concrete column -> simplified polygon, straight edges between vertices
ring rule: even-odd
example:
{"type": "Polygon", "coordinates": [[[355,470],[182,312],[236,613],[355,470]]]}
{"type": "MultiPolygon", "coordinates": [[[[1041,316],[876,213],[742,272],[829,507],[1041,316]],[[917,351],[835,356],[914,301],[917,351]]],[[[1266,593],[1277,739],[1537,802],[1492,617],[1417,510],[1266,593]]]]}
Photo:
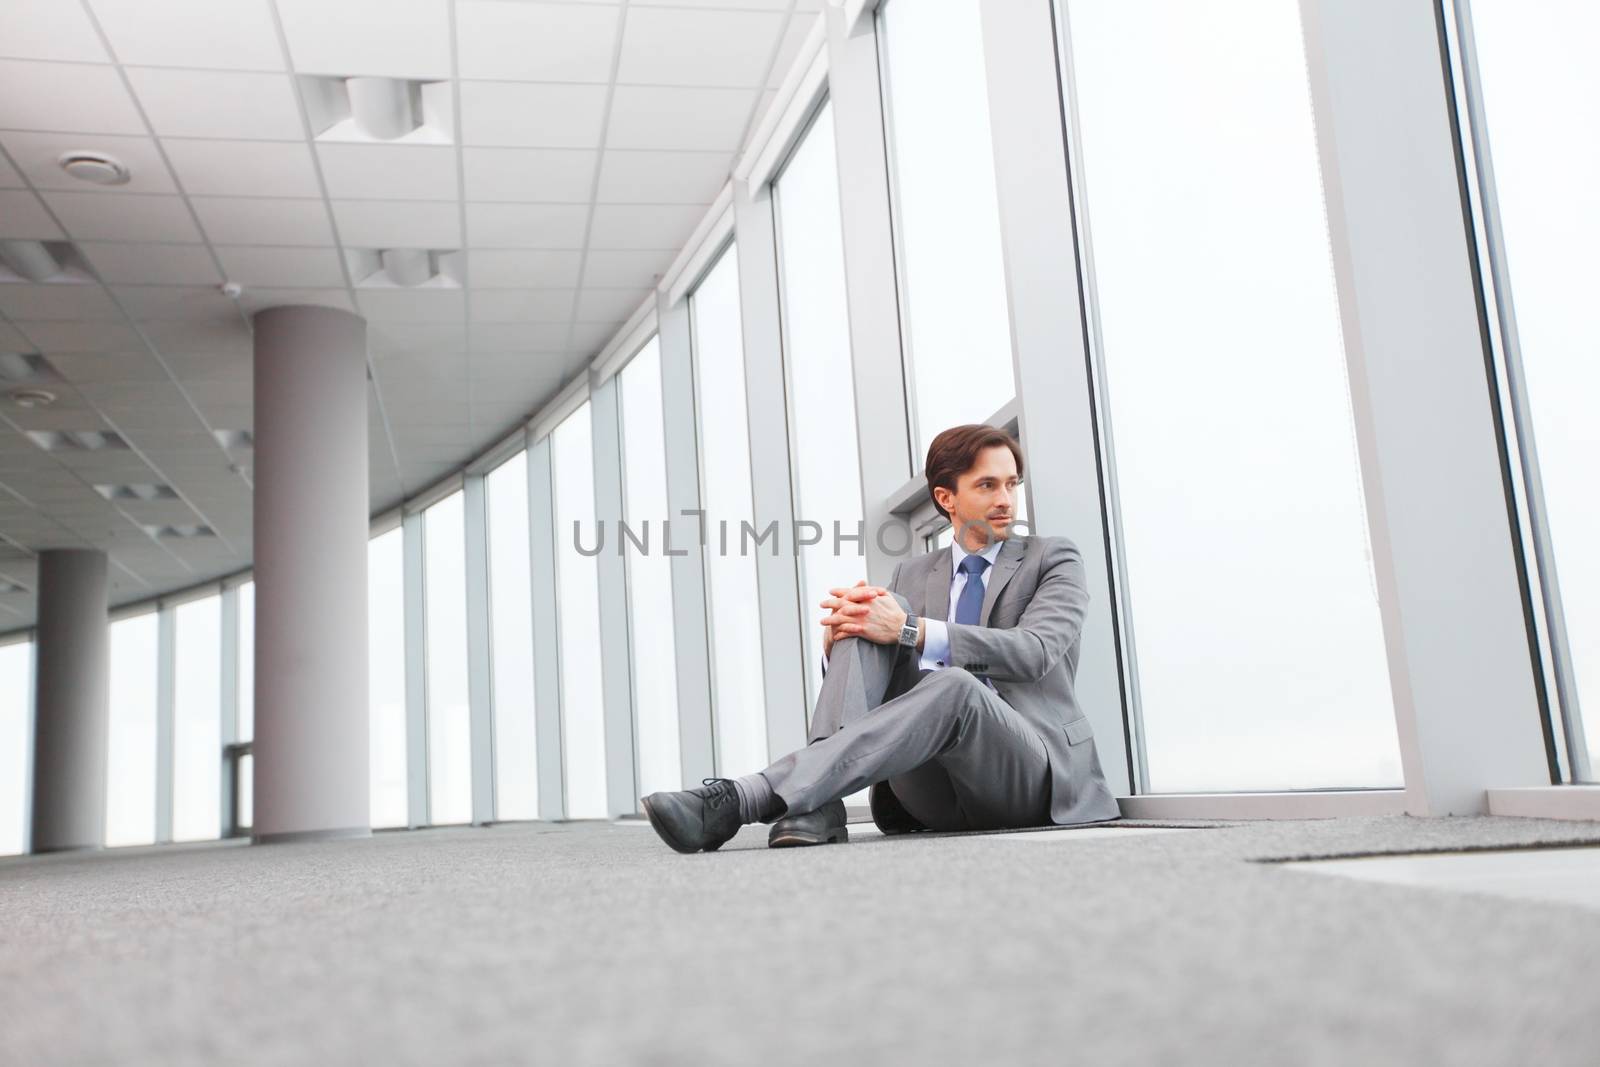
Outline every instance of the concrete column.
{"type": "Polygon", "coordinates": [[[104,838],[107,769],[109,632],[106,554],[97,550],[58,549],[41,551],[38,560],[38,618],[36,630],[35,693],[36,704],[31,842],[34,853],[102,846],[104,838]]]}
{"type": "Polygon", "coordinates": [[[357,836],[370,833],[367,643],[368,436],[365,322],[347,311],[290,305],[254,315],[254,535],[256,598],[254,783],[254,834],[257,841],[357,836]]]}

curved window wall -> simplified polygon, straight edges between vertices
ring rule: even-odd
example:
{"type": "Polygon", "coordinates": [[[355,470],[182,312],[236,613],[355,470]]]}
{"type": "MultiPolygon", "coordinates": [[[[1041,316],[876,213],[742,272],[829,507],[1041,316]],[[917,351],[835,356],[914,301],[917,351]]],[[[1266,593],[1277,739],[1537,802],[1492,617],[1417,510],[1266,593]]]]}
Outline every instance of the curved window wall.
{"type": "Polygon", "coordinates": [[[501,820],[537,818],[537,768],[534,705],[535,701],[527,457],[521,450],[486,476],[486,534],[490,583],[489,594],[495,760],[496,817],[501,820]]]}
{"type": "Polygon", "coordinates": [[[110,623],[108,775],[105,843],[109,846],[152,844],[157,838],[158,676],[160,656],[160,621],[158,612],[151,611],[110,623]]]}
{"type": "Polygon", "coordinates": [[[597,557],[580,551],[580,544],[592,548],[597,537],[591,411],[587,401],[561,423],[551,435],[560,636],[564,786],[567,818],[604,818],[608,815],[606,781],[606,742],[604,729],[597,557]]]}
{"type": "Polygon", "coordinates": [[[717,774],[730,777],[759,771],[768,764],[760,617],[755,560],[744,551],[743,523],[754,523],[737,248],[729,246],[690,297],[698,407],[699,452],[702,472],[703,535],[707,574],[717,774]]]}
{"type": "Polygon", "coordinates": [[[373,828],[402,827],[408,824],[406,653],[403,530],[398,526],[368,541],[369,736],[370,815],[373,828]]]}
{"type": "Polygon", "coordinates": [[[912,399],[914,467],[920,470],[932,437],[953,425],[986,421],[1012,399],[1015,388],[979,0],[891,0],[880,8],[878,18],[907,369],[912,399]]]}
{"type": "Polygon", "coordinates": [[[32,642],[22,641],[0,647],[0,855],[21,853],[28,838],[30,766],[33,709],[32,694],[32,642]]]}
{"type": "Polygon", "coordinates": [[[1600,401],[1600,334],[1592,311],[1600,273],[1593,251],[1600,242],[1600,208],[1592,189],[1599,168],[1600,74],[1588,53],[1600,31],[1600,10],[1593,5],[1539,0],[1455,0],[1461,15],[1470,15],[1470,47],[1476,59],[1476,149],[1483,208],[1492,245],[1488,270],[1500,317],[1497,339],[1512,387],[1508,422],[1518,439],[1524,492],[1532,512],[1533,571],[1541,589],[1554,695],[1565,715],[1568,776],[1593,782],[1600,767],[1600,729],[1583,724],[1600,716],[1600,560],[1592,549],[1600,540],[1600,500],[1593,488],[1600,465],[1600,428],[1592,414],[1600,401]]]}
{"type": "Polygon", "coordinates": [[[470,714],[469,700],[465,558],[465,519],[462,493],[458,489],[425,512],[425,567],[426,585],[428,773],[430,822],[437,825],[471,822],[472,816],[470,714]]]}
{"type": "Polygon", "coordinates": [[[1065,5],[1085,228],[1098,304],[1098,354],[1115,472],[1131,642],[1151,790],[1173,792],[1399,785],[1401,772],[1382,627],[1372,569],[1300,29],[1295,6],[1270,0],[1230,2],[1072,0],[1065,5]]]}

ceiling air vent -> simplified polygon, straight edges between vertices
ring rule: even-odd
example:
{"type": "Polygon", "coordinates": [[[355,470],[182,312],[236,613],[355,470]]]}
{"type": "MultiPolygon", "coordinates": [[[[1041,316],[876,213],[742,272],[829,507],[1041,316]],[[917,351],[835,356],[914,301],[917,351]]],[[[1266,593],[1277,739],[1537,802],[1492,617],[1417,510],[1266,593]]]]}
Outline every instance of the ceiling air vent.
{"type": "Polygon", "coordinates": [[[57,161],[65,172],[76,179],[100,186],[114,186],[126,184],[132,175],[126,165],[108,154],[91,150],[73,150],[62,154],[57,161]]]}
{"type": "Polygon", "coordinates": [[[48,382],[60,382],[60,377],[43,356],[34,353],[0,352],[0,387],[7,385],[29,385],[48,382]]]}
{"type": "Polygon", "coordinates": [[[96,281],[70,242],[7,238],[0,240],[0,283],[49,284],[92,284],[96,281]]]}
{"type": "Polygon", "coordinates": [[[99,484],[94,487],[103,498],[109,501],[129,501],[152,502],[178,499],[177,493],[168,485],[143,483],[139,484],[117,485],[99,484]]]}
{"type": "Polygon", "coordinates": [[[209,526],[196,524],[155,524],[142,526],[147,535],[156,539],[177,539],[181,540],[214,537],[214,531],[209,526]]]}
{"type": "Polygon", "coordinates": [[[299,79],[316,140],[324,142],[448,144],[453,142],[452,108],[449,83],[375,77],[303,77],[299,79]]]}
{"type": "Polygon", "coordinates": [[[221,447],[229,451],[253,449],[253,433],[248,430],[239,430],[219,429],[213,431],[214,438],[221,447]]]}
{"type": "Polygon", "coordinates": [[[389,249],[377,250],[353,249],[346,252],[347,264],[358,288],[460,288],[461,252],[453,250],[409,249],[389,249]]]}
{"type": "Polygon", "coordinates": [[[93,452],[128,449],[128,445],[117,433],[109,431],[74,430],[70,431],[28,431],[27,436],[41,449],[51,452],[93,452]]]}

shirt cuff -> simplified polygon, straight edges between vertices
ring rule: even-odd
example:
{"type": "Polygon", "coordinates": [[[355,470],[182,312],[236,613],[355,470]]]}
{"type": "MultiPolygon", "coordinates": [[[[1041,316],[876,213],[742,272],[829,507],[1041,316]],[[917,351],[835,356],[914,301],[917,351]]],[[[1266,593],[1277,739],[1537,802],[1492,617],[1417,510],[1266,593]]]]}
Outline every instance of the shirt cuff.
{"type": "Polygon", "coordinates": [[[937,670],[949,665],[949,638],[947,625],[944,621],[924,618],[924,641],[919,667],[923,670],[937,670]]]}

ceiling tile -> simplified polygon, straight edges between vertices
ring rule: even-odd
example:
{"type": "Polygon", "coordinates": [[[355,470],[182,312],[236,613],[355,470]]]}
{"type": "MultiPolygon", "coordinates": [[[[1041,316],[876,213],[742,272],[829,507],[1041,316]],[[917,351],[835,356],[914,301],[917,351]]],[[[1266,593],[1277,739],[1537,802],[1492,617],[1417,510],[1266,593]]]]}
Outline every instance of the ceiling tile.
{"type": "Polygon", "coordinates": [[[126,323],[111,321],[79,321],[37,322],[21,321],[14,323],[31,341],[35,348],[53,359],[55,353],[98,353],[137,350],[144,346],[137,332],[126,323]]]}
{"type": "Polygon", "coordinates": [[[92,0],[92,6],[120,63],[132,65],[217,68],[255,70],[281,70],[285,68],[268,0],[161,0],[160,4],[144,0],[92,0]]]}
{"type": "Polygon", "coordinates": [[[610,323],[621,322],[634,312],[652,293],[652,289],[606,289],[588,288],[581,292],[577,301],[575,317],[577,321],[585,323],[610,323]]]}
{"type": "Polygon", "coordinates": [[[219,285],[222,280],[207,248],[200,245],[156,245],[79,243],[79,247],[104,282],[140,285],[219,285]]]}
{"type": "Polygon", "coordinates": [[[0,141],[32,183],[38,188],[98,192],[104,189],[75,178],[60,168],[60,156],[71,150],[93,150],[110,154],[129,168],[130,179],[127,183],[107,190],[119,193],[172,193],[176,190],[154,140],[146,137],[120,137],[97,135],[16,132],[0,135],[0,141]]]}
{"type": "Polygon", "coordinates": [[[466,199],[470,201],[501,201],[586,204],[590,202],[598,153],[592,150],[560,149],[473,148],[462,148],[466,199]]]}
{"type": "Polygon", "coordinates": [[[409,78],[448,78],[451,74],[449,11],[446,0],[342,0],[334,5],[322,0],[276,0],[285,34],[298,73],[337,75],[372,75],[409,78]]]}
{"type": "Polygon", "coordinates": [[[209,239],[217,244],[241,244],[331,246],[335,243],[325,203],[319,200],[291,199],[197,197],[190,200],[209,239]]]}
{"type": "Polygon", "coordinates": [[[0,60],[0,129],[139,135],[147,131],[115,68],[107,66],[0,60]]]}
{"type": "Polygon", "coordinates": [[[610,83],[620,9],[612,6],[530,3],[519,0],[460,0],[456,6],[459,75],[466,79],[487,79],[610,83]]]}
{"type": "Polygon", "coordinates": [[[250,332],[241,317],[212,320],[152,320],[141,325],[142,330],[170,367],[174,358],[186,355],[197,355],[209,360],[224,361],[243,361],[247,366],[253,350],[250,332]]]}
{"type": "Polygon", "coordinates": [[[8,284],[0,286],[0,312],[14,320],[34,320],[121,319],[121,313],[104,289],[97,285],[8,284]]]}
{"type": "Polygon", "coordinates": [[[14,189],[26,187],[26,183],[18,171],[4,158],[0,156],[0,188],[9,188],[14,189]]]}
{"type": "Polygon", "coordinates": [[[158,286],[113,286],[113,293],[133,319],[207,319],[226,318],[237,313],[234,302],[220,291],[220,285],[193,287],[164,285],[158,286]]]}
{"type": "Polygon", "coordinates": [[[481,146],[568,148],[594,148],[600,144],[607,88],[602,86],[512,83],[508,82],[465,82],[461,83],[462,144],[481,146]]]}
{"type": "Polygon", "coordinates": [[[341,243],[348,248],[388,249],[393,248],[455,249],[461,246],[459,207],[452,202],[389,201],[341,200],[332,203],[341,243]]]}
{"type": "Polygon", "coordinates": [[[707,205],[715,198],[731,172],[733,156],[727,153],[614,150],[605,152],[601,165],[596,201],[601,204],[612,203],[690,204],[707,205]]]}
{"type": "Polygon", "coordinates": [[[470,349],[474,353],[507,352],[548,352],[565,350],[570,327],[567,323],[520,323],[474,323],[469,336],[470,349]]]}
{"type": "Polygon", "coordinates": [[[458,197],[456,152],[449,147],[346,144],[324,144],[317,147],[329,197],[355,199],[437,199],[454,201],[458,197]]]}
{"type": "Polygon", "coordinates": [[[578,323],[573,326],[569,346],[578,361],[586,361],[599,352],[615,335],[617,328],[616,324],[602,323],[578,323]]]}
{"type": "Polygon", "coordinates": [[[0,7],[0,56],[28,59],[86,62],[109,62],[108,57],[93,24],[79,4],[64,3],[59,0],[6,0],[0,7]]]}
{"type": "Polygon", "coordinates": [[[64,192],[49,192],[42,194],[73,240],[137,241],[195,243],[202,240],[184,200],[175,196],[64,192]]]}
{"type": "Polygon", "coordinates": [[[580,267],[581,252],[564,250],[472,250],[468,255],[468,276],[473,288],[570,288],[576,286],[580,267]]]}
{"type": "Polygon", "coordinates": [[[28,349],[31,345],[16,328],[4,322],[0,322],[0,350],[15,352],[28,349]]]}
{"type": "Polygon", "coordinates": [[[469,243],[476,248],[582,248],[590,208],[581,205],[545,204],[470,203],[466,207],[469,243]]]}
{"type": "Polygon", "coordinates": [[[616,79],[622,84],[754,87],[763,84],[787,16],[776,12],[721,11],[682,9],[663,10],[629,10],[616,79]]]}
{"type": "Polygon", "coordinates": [[[387,354],[416,353],[435,360],[445,360],[452,356],[464,353],[466,349],[466,323],[408,323],[368,322],[369,347],[374,353],[387,354]]]}
{"type": "Polygon", "coordinates": [[[342,286],[344,282],[343,268],[338,252],[331,248],[286,248],[217,246],[216,251],[229,280],[244,286],[293,287],[299,286],[328,287],[342,286]]]}
{"type": "Polygon", "coordinates": [[[491,289],[473,292],[471,304],[471,318],[473,323],[507,322],[531,322],[566,323],[573,317],[575,290],[568,288],[553,289],[491,289]]]}
{"type": "Polygon", "coordinates": [[[165,138],[163,144],[175,175],[190,195],[261,196],[292,198],[321,198],[311,152],[305,143],[165,138]]]}
{"type": "Polygon", "coordinates": [[[394,289],[390,290],[364,290],[357,293],[362,313],[372,320],[382,320],[394,322],[454,322],[463,320],[465,313],[465,294],[463,290],[394,289]]]}
{"type": "Polygon", "coordinates": [[[709,88],[668,88],[619,85],[615,91],[606,143],[608,147],[625,148],[735,151],[758,95],[756,90],[709,88]]]}
{"type": "Polygon", "coordinates": [[[600,288],[652,288],[671,263],[677,253],[673,251],[631,251],[591,250],[586,257],[584,272],[584,286],[600,288]]]}
{"type": "Polygon", "coordinates": [[[26,190],[0,190],[0,238],[15,239],[60,240],[64,235],[36,195],[26,190]]]}
{"type": "Polygon", "coordinates": [[[589,246],[594,249],[616,249],[645,248],[670,250],[675,253],[682,247],[704,215],[706,209],[701,206],[671,206],[624,204],[603,204],[595,206],[589,246]]]}
{"type": "Polygon", "coordinates": [[[166,137],[184,137],[283,140],[301,140],[305,135],[289,76],[281,74],[131,68],[126,72],[156,134],[166,137]]]}

